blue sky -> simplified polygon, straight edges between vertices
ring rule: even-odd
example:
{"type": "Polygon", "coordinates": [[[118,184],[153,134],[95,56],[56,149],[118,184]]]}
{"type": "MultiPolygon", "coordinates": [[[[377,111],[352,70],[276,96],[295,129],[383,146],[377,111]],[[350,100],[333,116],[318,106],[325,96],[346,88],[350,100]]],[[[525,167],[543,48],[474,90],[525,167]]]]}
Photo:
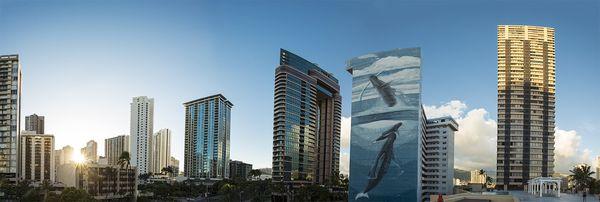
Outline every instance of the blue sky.
{"type": "Polygon", "coordinates": [[[0,0],[0,54],[20,54],[23,71],[22,116],[36,113],[46,116],[48,133],[56,134],[57,148],[68,144],[81,148],[88,139],[95,139],[103,149],[103,139],[129,132],[129,104],[133,96],[145,95],[155,98],[155,129],[168,128],[173,130],[173,154],[183,162],[184,102],[221,92],[234,104],[232,115],[231,157],[253,163],[257,167],[271,167],[273,87],[274,70],[278,64],[278,48],[285,48],[314,62],[335,75],[340,81],[343,98],[343,116],[350,116],[351,77],[344,69],[347,59],[370,52],[405,47],[421,47],[423,60],[423,99],[425,105],[439,105],[458,99],[470,108],[485,108],[491,120],[496,118],[496,25],[501,24],[528,24],[554,27],[556,31],[557,85],[557,126],[564,130],[575,130],[581,138],[580,148],[588,148],[594,156],[600,154],[600,127],[594,122],[600,110],[597,106],[600,68],[600,5],[599,1],[509,1],[422,1],[418,3],[405,1],[179,1],[24,1],[0,0]]]}

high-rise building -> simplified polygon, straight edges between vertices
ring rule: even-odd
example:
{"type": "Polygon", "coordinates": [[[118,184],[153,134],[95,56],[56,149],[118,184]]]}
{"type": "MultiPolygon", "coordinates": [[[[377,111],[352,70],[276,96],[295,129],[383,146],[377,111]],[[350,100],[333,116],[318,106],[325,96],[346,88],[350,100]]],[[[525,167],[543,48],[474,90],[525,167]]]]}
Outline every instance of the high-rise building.
{"type": "Polygon", "coordinates": [[[18,55],[0,55],[0,95],[0,108],[7,110],[0,110],[0,176],[1,176],[11,182],[16,182],[18,179],[19,164],[18,163],[19,156],[20,122],[21,85],[21,68],[18,55]]]}
{"type": "Polygon", "coordinates": [[[153,142],[152,157],[153,168],[152,171],[154,173],[161,173],[162,169],[170,165],[171,151],[171,130],[167,129],[162,129],[154,134],[152,142],[153,142]]]}
{"type": "Polygon", "coordinates": [[[125,135],[122,135],[114,137],[106,139],[105,140],[105,157],[106,155],[108,165],[117,165],[120,157],[122,153],[126,151],[129,152],[129,136],[125,135]]]}
{"type": "Polygon", "coordinates": [[[174,176],[178,176],[180,171],[179,166],[180,168],[179,163],[180,163],[179,160],[174,157],[171,157],[170,160],[170,165],[173,169],[173,172],[174,176]]]}
{"type": "Polygon", "coordinates": [[[70,146],[68,145],[59,150],[55,150],[55,154],[57,157],[57,163],[56,161],[57,166],[60,165],[71,163],[72,163],[73,153],[73,148],[70,146]]]}
{"type": "Polygon", "coordinates": [[[140,174],[151,172],[151,158],[153,126],[154,99],[143,96],[138,97],[134,97],[131,106],[130,134],[130,138],[129,142],[130,146],[130,154],[131,164],[137,168],[140,174]]]}
{"type": "Polygon", "coordinates": [[[59,182],[68,187],[75,187],[75,175],[73,174],[75,171],[75,162],[73,162],[73,148],[68,145],[60,149],[55,151],[55,182],[59,182]]]}
{"type": "Polygon", "coordinates": [[[273,156],[273,181],[294,184],[300,184],[311,183],[324,184],[333,176],[339,173],[340,136],[341,116],[341,100],[339,82],[332,74],[320,68],[317,64],[310,62],[305,59],[286,50],[280,49],[280,63],[275,72],[274,99],[273,156]]]}
{"type": "Polygon", "coordinates": [[[97,163],[98,162],[97,147],[97,143],[93,140],[91,140],[87,142],[85,147],[81,148],[80,152],[87,162],[97,163]]]}
{"type": "Polygon", "coordinates": [[[192,178],[212,178],[221,179],[229,177],[230,143],[230,124],[232,103],[226,99],[223,95],[217,94],[184,103],[185,111],[185,156],[184,158],[185,176],[192,178]]]}
{"type": "Polygon", "coordinates": [[[547,27],[520,25],[499,25],[497,30],[498,66],[498,116],[497,161],[497,188],[507,190],[522,190],[529,180],[538,177],[551,177],[554,172],[554,145],[555,111],[555,44],[554,29],[547,27]]]}
{"type": "Polygon", "coordinates": [[[28,131],[35,131],[37,135],[38,134],[44,134],[44,116],[39,116],[36,114],[32,114],[34,115],[26,116],[25,119],[25,130],[28,131]]]}
{"type": "Polygon", "coordinates": [[[249,174],[252,169],[252,164],[245,163],[241,161],[231,161],[229,166],[230,172],[230,179],[247,179],[249,176],[249,174]]]}
{"type": "Polygon", "coordinates": [[[55,179],[55,168],[54,145],[54,136],[47,134],[38,134],[34,131],[22,131],[20,145],[21,167],[21,179],[36,182],[41,182],[46,181],[53,182],[55,179]]]}
{"type": "Polygon", "coordinates": [[[427,200],[430,195],[448,195],[453,194],[454,180],[454,134],[458,129],[458,123],[451,117],[441,117],[437,118],[427,119],[426,124],[426,132],[424,138],[421,140],[426,144],[424,145],[425,151],[421,153],[424,156],[422,184],[422,197],[427,200]]]}
{"type": "Polygon", "coordinates": [[[470,183],[472,183],[485,184],[486,182],[487,174],[483,173],[482,175],[481,170],[474,170],[470,172],[470,183]]]}

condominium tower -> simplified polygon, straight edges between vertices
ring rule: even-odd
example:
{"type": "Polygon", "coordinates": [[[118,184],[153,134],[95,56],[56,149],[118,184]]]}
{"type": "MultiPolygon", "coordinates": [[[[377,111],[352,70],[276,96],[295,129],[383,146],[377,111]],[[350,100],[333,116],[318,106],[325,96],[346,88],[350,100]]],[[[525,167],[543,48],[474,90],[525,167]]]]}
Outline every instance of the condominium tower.
{"type": "Polygon", "coordinates": [[[44,116],[39,116],[36,114],[32,114],[34,115],[26,116],[25,119],[25,130],[28,131],[35,131],[37,135],[38,134],[44,134],[44,116]]]}
{"type": "Polygon", "coordinates": [[[286,50],[280,49],[280,63],[275,72],[274,101],[273,150],[273,181],[298,184],[312,183],[323,184],[333,176],[339,174],[340,131],[341,119],[341,100],[339,82],[332,74],[320,68],[317,64],[310,62],[305,59],[286,50]]]}
{"type": "Polygon", "coordinates": [[[46,181],[53,182],[55,179],[55,163],[56,163],[54,155],[54,136],[46,134],[38,134],[34,131],[23,131],[21,135],[20,147],[21,157],[20,164],[21,162],[21,179],[34,182],[41,182],[46,181]]]}
{"type": "Polygon", "coordinates": [[[18,178],[18,160],[20,124],[21,83],[21,68],[18,55],[0,55],[0,108],[4,110],[0,110],[0,176],[12,182],[16,182],[18,178]]]}
{"type": "Polygon", "coordinates": [[[96,142],[93,140],[91,140],[87,142],[85,147],[81,148],[80,152],[83,156],[87,162],[97,163],[98,162],[97,147],[98,147],[96,142]]]}
{"type": "Polygon", "coordinates": [[[130,146],[130,153],[131,165],[137,168],[138,173],[143,174],[151,172],[151,152],[153,128],[154,99],[142,96],[132,98],[131,108],[130,131],[130,138],[129,142],[130,146]]]}
{"type": "Polygon", "coordinates": [[[551,177],[554,172],[554,145],[555,111],[555,44],[554,29],[547,27],[520,25],[499,25],[497,30],[498,66],[498,117],[497,172],[497,188],[506,190],[523,189],[529,180],[538,177],[551,177]]]}
{"type": "Polygon", "coordinates": [[[152,142],[153,142],[152,157],[152,173],[161,173],[162,169],[170,165],[171,151],[171,129],[162,129],[154,134],[152,142]]]}
{"type": "Polygon", "coordinates": [[[226,99],[223,95],[217,94],[184,103],[185,111],[185,154],[184,158],[185,176],[191,178],[208,178],[221,179],[229,177],[230,145],[230,124],[232,103],[226,99]]]}
{"type": "Polygon", "coordinates": [[[129,136],[125,135],[122,135],[114,137],[106,139],[105,140],[105,157],[106,155],[108,165],[117,165],[120,157],[122,153],[126,151],[129,152],[129,136]]]}
{"type": "Polygon", "coordinates": [[[421,153],[424,157],[423,170],[421,173],[422,177],[422,195],[423,199],[428,199],[430,195],[436,195],[440,194],[445,195],[449,195],[453,194],[454,162],[454,134],[458,129],[458,123],[451,117],[442,117],[438,118],[427,119],[426,124],[426,132],[424,137],[422,140],[425,150],[421,153]]]}

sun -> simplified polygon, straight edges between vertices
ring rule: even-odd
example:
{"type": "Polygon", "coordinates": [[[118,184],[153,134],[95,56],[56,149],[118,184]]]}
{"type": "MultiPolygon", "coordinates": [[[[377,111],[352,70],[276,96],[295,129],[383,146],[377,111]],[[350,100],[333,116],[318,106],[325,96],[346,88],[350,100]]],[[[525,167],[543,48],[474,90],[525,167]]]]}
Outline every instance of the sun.
{"type": "Polygon", "coordinates": [[[72,159],[72,161],[76,163],[77,164],[81,164],[85,163],[85,157],[79,152],[73,152],[72,159]]]}

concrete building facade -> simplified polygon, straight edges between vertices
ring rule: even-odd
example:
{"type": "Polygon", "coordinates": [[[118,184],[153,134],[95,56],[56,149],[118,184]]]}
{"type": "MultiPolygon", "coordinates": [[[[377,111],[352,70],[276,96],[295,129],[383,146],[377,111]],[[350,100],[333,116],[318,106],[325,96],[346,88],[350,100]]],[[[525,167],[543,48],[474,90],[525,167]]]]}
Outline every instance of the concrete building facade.
{"type": "Polygon", "coordinates": [[[32,114],[34,115],[26,116],[25,119],[25,130],[28,131],[35,131],[37,135],[38,134],[44,134],[44,116],[40,116],[36,114],[32,114]]]}
{"type": "Polygon", "coordinates": [[[248,179],[250,171],[252,170],[252,164],[245,163],[241,161],[232,161],[231,160],[229,170],[230,168],[230,179],[237,179],[235,178],[242,179],[248,179]]]}
{"type": "Polygon", "coordinates": [[[34,131],[22,131],[21,136],[21,144],[20,148],[21,160],[20,159],[21,167],[21,180],[27,180],[33,182],[42,182],[46,181],[53,182],[55,181],[55,167],[54,144],[54,136],[47,134],[38,134],[34,131]]]}
{"type": "Polygon", "coordinates": [[[0,55],[0,108],[5,109],[6,110],[0,110],[0,176],[1,176],[11,182],[15,182],[18,180],[19,166],[19,159],[20,121],[21,86],[21,67],[18,55],[0,55]]]}
{"type": "Polygon", "coordinates": [[[453,189],[454,185],[453,181],[454,177],[454,135],[458,128],[458,123],[451,117],[442,117],[440,118],[427,119],[426,124],[426,129],[424,141],[425,145],[425,152],[423,153],[425,161],[422,173],[422,192],[425,199],[432,194],[437,194],[448,195],[453,194],[453,189]]]}
{"type": "Polygon", "coordinates": [[[554,172],[554,140],[555,118],[555,43],[554,28],[546,27],[519,25],[499,25],[497,30],[498,56],[498,122],[497,155],[497,188],[507,190],[523,190],[529,180],[539,177],[551,177],[554,172]]]}
{"type": "Polygon", "coordinates": [[[153,166],[152,173],[161,173],[162,169],[170,165],[171,151],[171,129],[162,129],[154,134],[153,139],[153,148],[152,153],[153,151],[152,160],[153,166]]]}
{"type": "Polygon", "coordinates": [[[106,155],[108,165],[117,165],[120,157],[122,153],[126,151],[129,152],[129,146],[130,148],[129,140],[129,136],[125,135],[121,135],[119,136],[114,137],[106,139],[105,140],[105,157],[106,155]]]}
{"type": "Polygon", "coordinates": [[[96,163],[98,162],[97,147],[98,147],[96,142],[93,140],[91,140],[87,142],[85,147],[81,148],[80,152],[87,162],[96,163]]]}
{"type": "Polygon", "coordinates": [[[134,97],[131,104],[130,135],[129,146],[130,152],[131,164],[137,168],[140,174],[151,172],[152,148],[153,122],[154,103],[154,99],[143,96],[134,97]]]}

